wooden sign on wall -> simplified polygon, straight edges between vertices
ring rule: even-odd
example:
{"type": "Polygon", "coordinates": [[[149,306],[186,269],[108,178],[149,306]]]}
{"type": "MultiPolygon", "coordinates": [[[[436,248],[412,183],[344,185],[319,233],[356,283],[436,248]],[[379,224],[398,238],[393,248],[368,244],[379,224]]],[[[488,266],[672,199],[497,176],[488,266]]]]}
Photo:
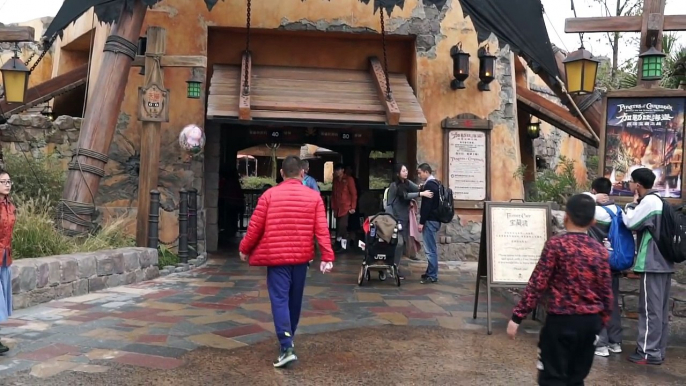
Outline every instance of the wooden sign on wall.
{"type": "Polygon", "coordinates": [[[148,87],[139,87],[139,104],[138,119],[143,122],[169,122],[169,91],[155,84],[152,84],[148,87]]]}
{"type": "Polygon", "coordinates": [[[492,128],[491,122],[480,118],[472,114],[461,114],[454,118],[445,118],[441,124],[444,131],[444,156],[443,164],[446,171],[445,180],[452,191],[455,208],[483,208],[483,202],[490,199],[490,132],[492,128]]]}

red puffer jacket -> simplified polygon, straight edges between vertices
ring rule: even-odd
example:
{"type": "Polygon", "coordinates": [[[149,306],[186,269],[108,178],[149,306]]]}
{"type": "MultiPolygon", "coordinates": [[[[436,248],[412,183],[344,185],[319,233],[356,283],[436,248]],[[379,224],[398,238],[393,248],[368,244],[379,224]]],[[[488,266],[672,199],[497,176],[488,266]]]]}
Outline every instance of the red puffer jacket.
{"type": "Polygon", "coordinates": [[[305,264],[314,258],[314,237],[316,236],[322,256],[322,261],[333,262],[334,256],[323,201],[318,193],[302,184],[301,180],[289,179],[276,186],[267,190],[259,199],[249,223],[247,233],[241,242],[239,248],[240,252],[249,256],[249,265],[254,266],[271,266],[305,264]]]}

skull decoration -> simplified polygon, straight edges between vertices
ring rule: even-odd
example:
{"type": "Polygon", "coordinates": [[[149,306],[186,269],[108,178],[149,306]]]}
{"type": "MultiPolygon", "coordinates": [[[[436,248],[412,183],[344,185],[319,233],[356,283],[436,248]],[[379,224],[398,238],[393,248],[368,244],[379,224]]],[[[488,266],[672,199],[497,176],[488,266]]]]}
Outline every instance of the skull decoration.
{"type": "Polygon", "coordinates": [[[195,155],[200,153],[204,147],[205,143],[205,137],[204,133],[201,128],[193,124],[191,124],[183,128],[179,136],[179,143],[182,149],[191,153],[195,155]]]}

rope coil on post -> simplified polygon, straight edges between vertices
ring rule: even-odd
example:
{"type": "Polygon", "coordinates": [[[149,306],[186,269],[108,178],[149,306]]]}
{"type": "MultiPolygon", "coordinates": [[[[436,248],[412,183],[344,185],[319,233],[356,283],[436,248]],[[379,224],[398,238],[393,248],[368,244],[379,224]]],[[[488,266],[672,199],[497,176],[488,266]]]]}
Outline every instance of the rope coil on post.
{"type": "Polygon", "coordinates": [[[110,35],[107,39],[103,49],[103,51],[107,51],[117,53],[121,53],[127,56],[133,60],[136,56],[138,48],[137,44],[134,43],[118,35],[110,35]]]}

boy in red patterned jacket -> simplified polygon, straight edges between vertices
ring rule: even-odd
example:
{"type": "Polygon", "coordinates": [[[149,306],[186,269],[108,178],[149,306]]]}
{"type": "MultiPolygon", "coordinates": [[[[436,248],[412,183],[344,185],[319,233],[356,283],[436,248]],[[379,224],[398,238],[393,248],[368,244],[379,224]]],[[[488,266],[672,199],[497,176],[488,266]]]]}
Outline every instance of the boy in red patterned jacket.
{"type": "Polygon", "coordinates": [[[567,203],[564,224],[567,232],[548,240],[519,303],[514,309],[512,319],[507,326],[507,333],[513,340],[521,322],[536,306],[544,294],[548,296],[547,316],[539,337],[538,385],[582,385],[592,366],[597,335],[610,319],[612,303],[611,274],[607,249],[587,234],[588,229],[595,223],[595,200],[584,193],[571,197],[567,203]]]}

